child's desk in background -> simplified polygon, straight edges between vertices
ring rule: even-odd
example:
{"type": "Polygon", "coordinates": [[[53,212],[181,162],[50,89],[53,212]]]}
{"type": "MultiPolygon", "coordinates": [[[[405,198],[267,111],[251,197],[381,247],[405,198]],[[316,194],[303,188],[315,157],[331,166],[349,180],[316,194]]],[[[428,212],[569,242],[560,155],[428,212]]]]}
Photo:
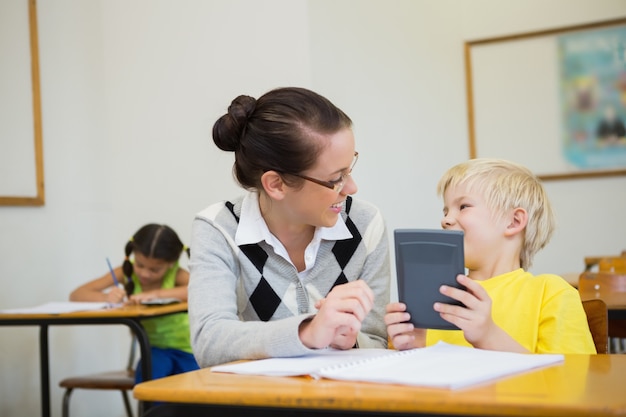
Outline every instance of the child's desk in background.
{"type": "Polygon", "coordinates": [[[141,383],[134,387],[134,395],[139,401],[165,401],[144,413],[144,417],[252,416],[350,416],[389,417],[411,416],[540,416],[549,417],[626,416],[626,397],[624,393],[626,369],[626,355],[582,355],[566,355],[563,364],[536,370],[466,389],[452,390],[320,379],[305,377],[271,377],[211,372],[208,368],[141,383]]]}
{"type": "MultiPolygon", "coordinates": [[[[145,380],[150,380],[152,376],[152,366],[149,341],[146,333],[139,321],[143,319],[162,316],[187,311],[187,302],[160,306],[129,306],[117,308],[56,314],[26,313],[17,314],[5,313],[0,313],[0,326],[40,326],[40,345],[39,350],[40,354],[41,402],[42,417],[50,417],[49,349],[48,340],[48,327],[52,325],[102,325],[119,324],[128,326],[136,336],[139,344],[142,361],[142,371],[145,380]]],[[[144,404],[144,409],[148,409],[150,404],[144,404]]]]}
{"type": "Polygon", "coordinates": [[[579,289],[581,300],[600,299],[606,303],[608,311],[609,320],[618,320],[626,319],[626,292],[604,291],[596,291],[592,289],[582,290],[584,289],[579,289]]]}

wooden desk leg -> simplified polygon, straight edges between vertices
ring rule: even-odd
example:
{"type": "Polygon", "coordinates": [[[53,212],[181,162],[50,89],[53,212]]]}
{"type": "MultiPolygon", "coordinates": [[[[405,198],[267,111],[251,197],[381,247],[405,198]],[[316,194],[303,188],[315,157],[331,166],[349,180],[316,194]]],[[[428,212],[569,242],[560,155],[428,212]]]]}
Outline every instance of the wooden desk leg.
{"type": "Polygon", "coordinates": [[[42,417],[50,417],[50,396],[49,363],[48,331],[48,325],[43,323],[40,327],[40,362],[41,406],[42,417]]]}
{"type": "MultiPolygon", "coordinates": [[[[150,343],[144,328],[138,320],[131,319],[122,321],[133,331],[139,344],[141,359],[143,380],[147,381],[152,379],[152,364],[150,343]]],[[[148,402],[140,402],[139,408],[144,412],[148,410],[151,407],[152,403],[148,402]]]]}

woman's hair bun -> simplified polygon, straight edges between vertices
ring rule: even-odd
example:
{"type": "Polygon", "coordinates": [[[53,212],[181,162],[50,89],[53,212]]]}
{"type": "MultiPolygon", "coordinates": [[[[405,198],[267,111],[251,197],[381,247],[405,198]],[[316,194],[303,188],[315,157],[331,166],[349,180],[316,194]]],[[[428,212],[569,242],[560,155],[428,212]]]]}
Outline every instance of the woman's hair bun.
{"type": "Polygon", "coordinates": [[[228,108],[228,112],[218,119],[213,127],[213,141],[221,150],[228,151],[235,151],[239,149],[241,140],[246,128],[248,120],[252,115],[256,106],[256,99],[246,95],[240,95],[233,100],[228,108]]]}

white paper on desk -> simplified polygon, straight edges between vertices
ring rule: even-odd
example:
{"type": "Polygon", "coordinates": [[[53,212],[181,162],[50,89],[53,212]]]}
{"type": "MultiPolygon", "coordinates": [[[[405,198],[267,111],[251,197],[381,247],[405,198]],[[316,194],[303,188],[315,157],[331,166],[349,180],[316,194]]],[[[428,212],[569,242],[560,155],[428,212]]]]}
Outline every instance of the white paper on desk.
{"type": "Polygon", "coordinates": [[[454,389],[458,389],[495,380],[507,376],[564,362],[564,356],[559,354],[524,354],[484,350],[438,342],[438,344],[429,347],[398,352],[394,355],[386,357],[369,359],[344,366],[330,367],[320,370],[319,375],[331,379],[384,383],[454,389]]]}
{"type": "Polygon", "coordinates": [[[0,313],[9,314],[56,314],[83,311],[91,311],[104,309],[110,307],[110,304],[105,302],[50,302],[34,307],[0,310],[0,313]]]}
{"type": "Polygon", "coordinates": [[[315,376],[320,369],[331,366],[337,366],[367,359],[368,358],[379,357],[396,353],[394,350],[382,349],[353,349],[347,350],[321,349],[304,356],[284,358],[273,358],[250,361],[240,363],[220,365],[210,368],[214,372],[220,372],[253,375],[276,376],[289,376],[310,375],[315,376]]]}
{"type": "Polygon", "coordinates": [[[253,375],[284,376],[310,375],[317,378],[419,386],[452,389],[459,389],[535,369],[564,362],[564,356],[559,354],[524,354],[483,350],[439,342],[438,344],[424,348],[401,351],[382,349],[355,349],[344,351],[330,349],[320,350],[305,356],[289,358],[274,358],[215,366],[211,371],[253,375]]]}

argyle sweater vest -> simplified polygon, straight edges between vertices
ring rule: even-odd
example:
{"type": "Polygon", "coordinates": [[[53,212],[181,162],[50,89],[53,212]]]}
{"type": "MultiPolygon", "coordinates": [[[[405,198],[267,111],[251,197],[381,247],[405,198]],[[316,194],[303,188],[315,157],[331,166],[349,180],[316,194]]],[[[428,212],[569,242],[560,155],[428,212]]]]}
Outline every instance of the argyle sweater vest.
{"type": "MultiPolygon", "coordinates": [[[[262,321],[269,321],[282,304],[282,300],[287,294],[290,285],[271,285],[264,276],[265,268],[269,257],[268,252],[274,250],[264,242],[253,244],[241,245],[240,250],[254,268],[257,278],[248,283],[249,304],[243,316],[253,316],[262,321]]],[[[326,296],[334,286],[349,282],[343,270],[346,266],[358,247],[362,239],[361,235],[349,216],[352,203],[352,198],[348,196],[345,205],[345,223],[352,235],[352,239],[333,241],[331,252],[335,263],[329,258],[329,262],[325,262],[326,273],[329,277],[337,277],[332,281],[326,281],[326,285],[318,288],[322,293],[322,297],[326,296]]],[[[295,284],[296,305],[298,309],[297,314],[305,314],[310,312],[311,305],[305,288],[298,280],[295,284]]],[[[239,219],[232,202],[227,201],[225,205],[238,223],[239,219]]],[[[281,263],[287,263],[284,259],[280,258],[281,263]]]]}
{"type": "Polygon", "coordinates": [[[386,328],[384,322],[385,307],[389,301],[390,264],[387,234],[382,215],[376,207],[364,201],[348,197],[340,214],[352,234],[351,238],[340,240],[321,240],[314,265],[301,277],[293,264],[276,253],[272,246],[263,241],[254,244],[238,246],[235,241],[244,197],[229,201],[216,203],[197,213],[192,226],[189,292],[189,316],[193,352],[200,366],[204,367],[235,360],[298,356],[312,352],[299,339],[299,327],[301,322],[317,313],[315,303],[326,296],[334,286],[359,279],[364,281],[374,292],[374,306],[362,322],[357,341],[360,348],[385,348],[387,343],[386,328]]]}

